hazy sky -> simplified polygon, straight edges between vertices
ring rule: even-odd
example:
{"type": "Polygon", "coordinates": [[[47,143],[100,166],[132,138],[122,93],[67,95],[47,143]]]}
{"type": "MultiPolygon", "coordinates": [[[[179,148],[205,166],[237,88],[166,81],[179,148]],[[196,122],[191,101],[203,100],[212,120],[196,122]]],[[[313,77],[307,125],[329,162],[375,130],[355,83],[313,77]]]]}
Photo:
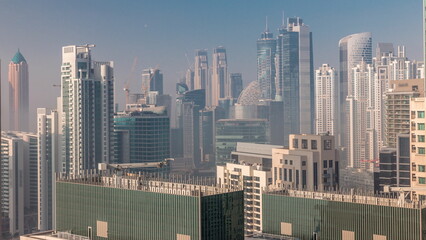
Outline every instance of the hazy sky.
{"type": "Polygon", "coordinates": [[[59,89],[51,86],[60,82],[61,47],[65,45],[92,43],[97,45],[92,51],[94,60],[110,60],[115,61],[116,99],[121,105],[125,101],[123,85],[130,77],[132,63],[135,57],[139,59],[134,76],[130,81],[131,92],[140,91],[141,80],[140,73],[143,68],[159,66],[164,74],[165,93],[174,94],[175,83],[184,73],[188,66],[185,53],[193,63],[194,49],[204,48],[208,49],[211,63],[211,50],[215,47],[221,45],[226,47],[229,61],[229,72],[242,72],[245,84],[256,79],[256,41],[265,27],[265,16],[268,16],[270,29],[276,37],[276,29],[280,26],[282,11],[288,16],[300,16],[313,32],[314,50],[314,64],[316,68],[323,63],[328,63],[337,68],[338,58],[337,46],[339,39],[349,34],[366,31],[372,32],[374,46],[379,42],[389,42],[406,45],[408,58],[422,60],[422,0],[416,0],[270,0],[170,0],[134,1],[84,0],[72,1],[44,0],[10,1],[0,0],[0,53],[2,72],[2,121],[7,125],[8,99],[7,66],[18,48],[28,61],[30,74],[30,89],[31,127],[35,127],[37,107],[55,107],[55,98],[60,95],[59,89]]]}

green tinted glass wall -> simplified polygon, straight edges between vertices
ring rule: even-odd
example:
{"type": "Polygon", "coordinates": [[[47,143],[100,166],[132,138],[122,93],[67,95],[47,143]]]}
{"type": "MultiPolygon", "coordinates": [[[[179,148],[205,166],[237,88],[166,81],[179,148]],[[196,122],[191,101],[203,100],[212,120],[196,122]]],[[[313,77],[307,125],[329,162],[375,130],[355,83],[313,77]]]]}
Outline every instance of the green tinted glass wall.
{"type": "Polygon", "coordinates": [[[108,223],[108,240],[175,239],[177,234],[183,234],[191,236],[191,240],[195,239],[199,239],[199,201],[197,197],[176,195],[111,188],[71,183],[57,182],[57,230],[62,231],[70,231],[75,234],[87,236],[88,228],[91,225],[93,233],[93,239],[105,239],[96,236],[97,229],[96,228],[97,221],[104,221],[108,223]]]}
{"type": "Polygon", "coordinates": [[[263,194],[263,232],[273,234],[281,234],[281,222],[292,223],[292,236],[302,239],[311,239],[313,232],[317,233],[320,240],[342,240],[342,230],[351,231],[355,232],[355,240],[364,240],[373,239],[373,234],[387,236],[387,240],[406,240],[425,239],[425,236],[421,237],[421,231],[426,228],[423,223],[425,210],[393,207],[354,203],[292,197],[279,195],[263,194]]]}

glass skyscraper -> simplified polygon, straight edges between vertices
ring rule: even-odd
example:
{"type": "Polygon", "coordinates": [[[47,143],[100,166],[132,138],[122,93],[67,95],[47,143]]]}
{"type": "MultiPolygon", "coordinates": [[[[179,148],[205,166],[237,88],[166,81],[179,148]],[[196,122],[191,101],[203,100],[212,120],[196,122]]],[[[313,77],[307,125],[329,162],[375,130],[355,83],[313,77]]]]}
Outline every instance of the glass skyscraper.
{"type": "Polygon", "coordinates": [[[275,95],[275,86],[274,82],[275,72],[275,61],[276,43],[276,39],[273,38],[273,33],[269,32],[267,25],[265,31],[261,34],[261,38],[257,40],[257,80],[259,84],[262,93],[261,95],[262,99],[273,99],[275,95]]]}

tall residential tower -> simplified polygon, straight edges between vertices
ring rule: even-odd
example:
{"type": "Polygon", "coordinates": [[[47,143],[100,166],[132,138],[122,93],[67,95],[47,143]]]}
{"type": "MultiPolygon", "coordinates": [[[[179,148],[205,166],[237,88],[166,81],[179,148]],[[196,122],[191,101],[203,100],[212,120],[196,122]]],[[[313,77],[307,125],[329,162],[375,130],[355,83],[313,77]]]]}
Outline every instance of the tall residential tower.
{"type": "Polygon", "coordinates": [[[229,89],[227,65],[227,60],[226,49],[223,47],[218,47],[214,49],[213,56],[213,61],[211,85],[211,106],[218,106],[219,99],[224,98],[229,96],[229,89]]]}

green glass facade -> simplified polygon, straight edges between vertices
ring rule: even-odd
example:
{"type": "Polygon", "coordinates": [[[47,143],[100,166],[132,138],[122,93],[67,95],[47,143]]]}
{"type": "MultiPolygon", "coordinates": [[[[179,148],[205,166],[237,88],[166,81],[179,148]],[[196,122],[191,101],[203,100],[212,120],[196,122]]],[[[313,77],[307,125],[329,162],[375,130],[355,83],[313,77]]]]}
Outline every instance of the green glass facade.
{"type": "Polygon", "coordinates": [[[191,240],[203,239],[243,239],[243,191],[238,191],[200,197],[168,194],[164,193],[152,192],[114,188],[65,182],[57,182],[57,191],[56,195],[57,205],[57,217],[56,222],[58,231],[70,231],[74,234],[88,236],[88,227],[91,227],[93,239],[127,240],[152,239],[170,240],[177,239],[177,234],[189,235],[191,240]],[[97,221],[108,222],[108,238],[97,237],[97,221]]]}
{"type": "Polygon", "coordinates": [[[349,231],[354,232],[356,240],[366,240],[373,239],[373,235],[377,235],[386,236],[386,240],[405,240],[426,239],[426,233],[421,234],[425,227],[425,209],[396,207],[359,203],[335,201],[287,196],[268,193],[263,193],[263,232],[277,235],[281,235],[281,223],[290,223],[292,226],[292,236],[304,240],[312,239],[313,233],[317,232],[317,239],[326,240],[343,240],[342,235],[342,231],[349,231]]]}

